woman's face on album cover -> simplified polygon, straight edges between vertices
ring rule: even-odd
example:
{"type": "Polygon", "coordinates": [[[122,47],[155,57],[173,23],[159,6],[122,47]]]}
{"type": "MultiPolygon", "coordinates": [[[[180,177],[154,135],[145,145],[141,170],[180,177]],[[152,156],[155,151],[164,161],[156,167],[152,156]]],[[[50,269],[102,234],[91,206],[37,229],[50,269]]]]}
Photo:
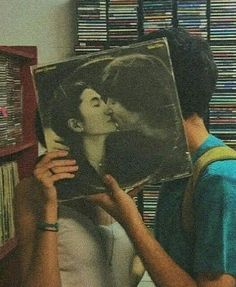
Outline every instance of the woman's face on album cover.
{"type": "Polygon", "coordinates": [[[81,103],[79,108],[81,115],[83,119],[82,125],[84,134],[94,135],[105,134],[110,133],[116,131],[116,127],[115,123],[112,118],[112,111],[97,92],[90,88],[86,88],[82,93],[80,99],[81,99],[81,103]]]}
{"type": "Polygon", "coordinates": [[[129,111],[119,102],[111,98],[108,98],[107,102],[107,106],[112,110],[112,117],[117,124],[118,124],[118,128],[121,130],[132,130],[137,129],[137,125],[140,120],[140,116],[138,113],[129,111]]]}

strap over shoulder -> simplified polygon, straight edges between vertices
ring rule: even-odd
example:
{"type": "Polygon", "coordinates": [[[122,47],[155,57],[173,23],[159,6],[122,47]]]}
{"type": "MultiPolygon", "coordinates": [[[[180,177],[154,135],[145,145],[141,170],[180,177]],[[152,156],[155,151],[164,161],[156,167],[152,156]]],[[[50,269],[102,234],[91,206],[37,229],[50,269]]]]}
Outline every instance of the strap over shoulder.
{"type": "Polygon", "coordinates": [[[184,193],[182,204],[182,224],[185,231],[186,231],[190,238],[194,239],[194,233],[195,223],[193,205],[193,198],[196,184],[200,175],[207,167],[207,166],[216,161],[235,159],[236,161],[236,150],[233,149],[227,146],[218,146],[209,149],[196,161],[193,167],[192,175],[189,179],[186,189],[184,193]]]}

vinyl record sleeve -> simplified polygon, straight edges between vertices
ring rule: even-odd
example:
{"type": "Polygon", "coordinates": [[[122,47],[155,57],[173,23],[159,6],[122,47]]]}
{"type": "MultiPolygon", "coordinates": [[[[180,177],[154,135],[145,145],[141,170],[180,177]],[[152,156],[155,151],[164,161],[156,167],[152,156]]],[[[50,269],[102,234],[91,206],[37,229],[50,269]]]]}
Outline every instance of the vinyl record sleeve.
{"type": "Polygon", "coordinates": [[[79,170],[73,179],[60,180],[57,184],[59,200],[69,200],[100,192],[105,192],[105,188],[102,179],[105,174],[111,174],[126,192],[141,184],[165,181],[189,176],[191,172],[191,160],[184,132],[180,107],[166,38],[159,39],[75,57],[63,61],[34,68],[33,73],[38,100],[40,114],[47,145],[49,151],[66,147],[69,151],[69,157],[75,159],[79,166],[79,170]]]}

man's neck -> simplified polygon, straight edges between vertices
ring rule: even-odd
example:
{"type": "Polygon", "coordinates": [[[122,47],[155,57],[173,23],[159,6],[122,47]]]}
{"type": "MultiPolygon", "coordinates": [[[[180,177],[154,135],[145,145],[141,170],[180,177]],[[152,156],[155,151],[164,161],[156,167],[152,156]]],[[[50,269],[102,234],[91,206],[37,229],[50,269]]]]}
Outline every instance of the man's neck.
{"type": "Polygon", "coordinates": [[[195,114],[188,118],[189,119],[184,120],[184,125],[187,141],[188,139],[189,148],[191,153],[195,152],[206,139],[207,138],[209,134],[204,124],[204,122],[202,118],[201,118],[196,114],[195,114]]]}

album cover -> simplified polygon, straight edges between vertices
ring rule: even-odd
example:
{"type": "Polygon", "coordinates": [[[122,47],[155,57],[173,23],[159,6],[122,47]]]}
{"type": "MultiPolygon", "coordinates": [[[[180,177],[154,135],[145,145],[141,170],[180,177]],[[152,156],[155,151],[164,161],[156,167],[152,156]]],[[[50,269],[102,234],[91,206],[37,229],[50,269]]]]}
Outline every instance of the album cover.
{"type": "Polygon", "coordinates": [[[59,200],[69,200],[104,191],[103,176],[110,173],[126,192],[141,184],[166,181],[189,176],[191,172],[191,160],[186,141],[182,122],[182,118],[166,38],[146,42],[75,57],[56,63],[34,68],[33,72],[36,90],[38,97],[39,109],[47,145],[48,151],[64,148],[69,149],[69,157],[75,159],[79,166],[79,170],[73,179],[60,180],[57,184],[59,200]]]}

